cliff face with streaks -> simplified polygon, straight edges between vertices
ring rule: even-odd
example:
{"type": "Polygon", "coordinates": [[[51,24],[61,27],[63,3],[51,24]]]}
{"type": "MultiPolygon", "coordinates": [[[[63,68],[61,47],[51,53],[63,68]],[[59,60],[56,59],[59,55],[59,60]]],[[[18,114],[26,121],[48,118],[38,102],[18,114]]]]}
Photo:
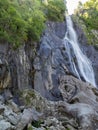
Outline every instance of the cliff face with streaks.
{"type": "MultiPolygon", "coordinates": [[[[97,111],[98,107],[98,89],[93,87],[92,85],[86,82],[79,80],[76,76],[71,69],[66,48],[64,45],[63,40],[66,30],[66,22],[61,22],[63,23],[58,22],[54,23],[55,22],[47,22],[47,27],[43,34],[39,44],[35,44],[29,43],[23,45],[16,50],[13,50],[9,44],[5,43],[0,43],[0,130],[69,130],[67,129],[76,130],[94,130],[98,129],[98,115],[97,111]]],[[[86,45],[86,39],[81,29],[75,24],[74,25],[75,29],[78,35],[79,41],[83,43],[80,45],[83,51],[91,60],[95,71],[95,77],[98,84],[98,78],[97,74],[98,68],[97,69],[98,61],[97,59],[98,53],[93,46],[86,45]]]]}

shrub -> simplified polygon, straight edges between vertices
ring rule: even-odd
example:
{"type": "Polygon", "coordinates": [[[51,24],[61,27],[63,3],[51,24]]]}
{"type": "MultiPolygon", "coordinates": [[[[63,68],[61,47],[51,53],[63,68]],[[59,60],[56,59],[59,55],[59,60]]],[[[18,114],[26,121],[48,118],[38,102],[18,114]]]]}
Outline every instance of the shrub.
{"type": "Polygon", "coordinates": [[[49,20],[56,21],[63,21],[64,19],[65,8],[64,1],[62,0],[50,0],[47,7],[47,9],[46,13],[47,11],[46,15],[49,20]]]}
{"type": "Polygon", "coordinates": [[[50,0],[48,5],[47,6],[43,4],[42,4],[41,0],[0,0],[0,41],[5,41],[12,44],[14,48],[15,47],[16,48],[23,43],[29,41],[39,41],[42,33],[45,26],[45,20],[62,21],[64,18],[64,14],[65,8],[63,2],[63,0],[50,0]]]}
{"type": "Polygon", "coordinates": [[[43,30],[44,26],[45,16],[44,18],[44,13],[39,9],[40,5],[40,4],[39,0],[33,1],[35,0],[30,0],[22,2],[21,0],[17,1],[5,0],[4,1],[0,0],[0,40],[5,41],[6,41],[13,44],[13,46],[17,47],[24,42],[30,39],[35,40],[33,41],[38,41],[43,30]]]}

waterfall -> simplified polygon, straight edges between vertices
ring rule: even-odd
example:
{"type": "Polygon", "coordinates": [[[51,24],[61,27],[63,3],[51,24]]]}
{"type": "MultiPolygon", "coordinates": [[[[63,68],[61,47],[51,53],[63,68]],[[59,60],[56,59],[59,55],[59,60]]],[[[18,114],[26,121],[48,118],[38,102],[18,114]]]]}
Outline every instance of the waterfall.
{"type": "Polygon", "coordinates": [[[66,34],[64,38],[64,44],[67,50],[68,54],[70,60],[68,61],[73,62],[69,64],[71,64],[71,67],[73,71],[77,76],[79,79],[83,79],[88,82],[92,84],[92,85],[96,87],[95,79],[94,74],[93,68],[91,63],[89,59],[83,54],[78,44],[77,36],[75,31],[73,27],[73,23],[70,16],[67,16],[66,19],[67,26],[67,30],[66,34]],[[76,64],[75,62],[72,58],[71,51],[73,51],[76,59],[76,64]],[[69,46],[73,47],[72,48],[72,50],[68,50],[71,48],[69,46]]]}

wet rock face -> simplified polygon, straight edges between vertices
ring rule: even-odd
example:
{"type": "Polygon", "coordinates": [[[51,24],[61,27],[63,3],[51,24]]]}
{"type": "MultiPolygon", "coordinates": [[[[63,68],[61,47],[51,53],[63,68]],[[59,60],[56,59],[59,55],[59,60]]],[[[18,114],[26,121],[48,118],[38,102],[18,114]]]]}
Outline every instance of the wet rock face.
{"type": "Polygon", "coordinates": [[[87,39],[85,35],[85,34],[81,28],[82,27],[77,26],[79,25],[73,21],[73,24],[75,25],[73,25],[77,34],[78,38],[79,44],[82,44],[86,46],[87,44],[87,39]]]}
{"type": "Polygon", "coordinates": [[[96,47],[92,45],[88,45],[87,40],[84,34],[82,29],[75,23],[74,22],[74,27],[76,31],[78,36],[78,40],[81,48],[84,54],[91,60],[94,70],[96,82],[96,83],[98,87],[98,50],[95,48],[96,47]]]}
{"type": "Polygon", "coordinates": [[[91,61],[92,63],[95,75],[96,83],[98,87],[98,52],[94,47],[90,45],[86,46],[82,46],[81,44],[82,48],[82,49],[84,52],[88,57],[91,61]]]}
{"type": "Polygon", "coordinates": [[[56,36],[62,39],[64,38],[67,27],[66,29],[66,22],[65,24],[66,21],[62,22],[61,23],[59,22],[54,22],[56,23],[48,22],[47,24],[49,28],[50,26],[51,31],[53,31],[56,36]]]}
{"type": "MultiPolygon", "coordinates": [[[[14,59],[12,59],[16,67],[16,76],[12,77],[15,78],[16,78],[16,82],[18,89],[22,90],[22,89],[30,87],[29,84],[29,77],[30,65],[28,57],[25,51],[25,46],[20,47],[16,52],[13,52],[13,53],[15,57],[12,58],[14,59]]],[[[13,69],[13,66],[10,68],[13,69]]],[[[13,75],[13,72],[12,73],[13,75]]]]}
{"type": "MultiPolygon", "coordinates": [[[[65,34],[65,30],[66,24],[62,23],[56,23],[47,22],[47,28],[44,33],[37,51],[34,48],[31,43],[22,46],[16,50],[11,49],[7,44],[0,44],[0,53],[4,54],[0,56],[0,89],[4,91],[2,93],[0,96],[0,130],[25,130],[23,129],[30,130],[69,130],[67,129],[76,130],[94,130],[98,129],[98,89],[89,84],[79,80],[76,75],[72,71],[72,69],[69,60],[68,54],[65,46],[63,42],[63,38],[65,34]],[[11,89],[8,88],[11,86],[11,89]]],[[[95,70],[98,68],[97,63],[98,53],[95,51],[94,53],[94,48],[90,46],[82,46],[84,51],[87,55],[93,62],[94,67],[95,65],[95,70]]],[[[72,58],[75,58],[73,51],[72,53],[72,58]]],[[[97,75],[98,75],[96,70],[96,79],[98,78],[97,75]]],[[[70,48],[71,50],[71,45],[70,48]]]]}
{"type": "MultiPolygon", "coordinates": [[[[62,100],[62,97],[60,92],[58,88],[59,84],[59,77],[61,77],[63,75],[72,75],[76,77],[78,77],[78,75],[76,75],[76,73],[73,66],[74,66],[73,63],[74,63],[77,69],[80,74],[81,79],[85,80],[82,77],[77,64],[77,60],[75,56],[74,52],[71,45],[67,40],[68,39],[64,40],[63,41],[63,37],[61,37],[59,33],[60,33],[64,36],[63,34],[66,32],[62,31],[62,28],[66,27],[66,23],[65,25],[61,24],[57,24],[51,23],[50,22],[47,24],[47,28],[45,31],[40,43],[40,46],[36,57],[34,61],[34,68],[36,72],[35,71],[34,84],[34,89],[38,91],[45,97],[50,100],[62,100]]],[[[80,36],[82,35],[82,31],[79,35],[80,36]]],[[[83,41],[86,41],[86,37],[85,40],[83,41]]],[[[78,29],[77,29],[78,31],[80,30],[78,29]]],[[[84,34],[83,37],[84,39],[84,34]]]]}
{"type": "MultiPolygon", "coordinates": [[[[34,89],[38,91],[45,97],[50,100],[62,100],[62,96],[58,88],[59,84],[59,77],[63,75],[69,74],[73,75],[77,77],[74,72],[71,64],[69,58],[68,53],[64,44],[64,42],[60,35],[64,36],[63,34],[65,33],[63,28],[67,25],[61,24],[56,24],[56,25],[53,23],[48,23],[48,27],[45,31],[43,37],[42,36],[40,47],[36,57],[34,61],[35,76],[34,79],[34,89]],[[59,33],[58,31],[59,28],[59,33]]],[[[73,52],[71,45],[70,48],[72,56],[71,60],[75,58],[75,56],[73,52]]],[[[67,43],[68,43],[67,39],[66,42],[67,43]]]]}
{"type": "Polygon", "coordinates": [[[22,90],[28,88],[33,88],[33,75],[34,77],[33,70],[33,60],[35,56],[34,45],[33,43],[33,47],[31,42],[31,44],[29,43],[25,44],[27,45],[23,45],[21,46],[16,50],[11,49],[9,50],[8,61],[10,69],[11,76],[12,80],[11,84],[13,91],[14,93],[15,91],[13,90],[22,90]]]}

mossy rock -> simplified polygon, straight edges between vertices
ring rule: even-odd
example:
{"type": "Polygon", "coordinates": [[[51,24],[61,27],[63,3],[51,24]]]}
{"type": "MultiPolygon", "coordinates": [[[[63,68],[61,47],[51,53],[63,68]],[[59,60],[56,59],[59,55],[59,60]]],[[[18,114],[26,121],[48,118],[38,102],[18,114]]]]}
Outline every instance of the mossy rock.
{"type": "Polygon", "coordinates": [[[21,96],[24,100],[25,104],[28,106],[32,104],[32,100],[36,98],[35,91],[34,93],[33,89],[28,90],[30,89],[28,89],[24,89],[26,90],[22,91],[22,95],[21,96]]]}
{"type": "Polygon", "coordinates": [[[30,124],[28,124],[28,126],[27,130],[33,130],[32,125],[30,124]]]}
{"type": "Polygon", "coordinates": [[[46,108],[47,100],[44,99],[40,94],[41,93],[39,93],[33,89],[26,89],[21,91],[20,91],[18,95],[19,95],[19,98],[21,102],[22,102],[25,107],[26,105],[26,108],[31,107],[35,108],[38,112],[44,111],[46,108]]]}

